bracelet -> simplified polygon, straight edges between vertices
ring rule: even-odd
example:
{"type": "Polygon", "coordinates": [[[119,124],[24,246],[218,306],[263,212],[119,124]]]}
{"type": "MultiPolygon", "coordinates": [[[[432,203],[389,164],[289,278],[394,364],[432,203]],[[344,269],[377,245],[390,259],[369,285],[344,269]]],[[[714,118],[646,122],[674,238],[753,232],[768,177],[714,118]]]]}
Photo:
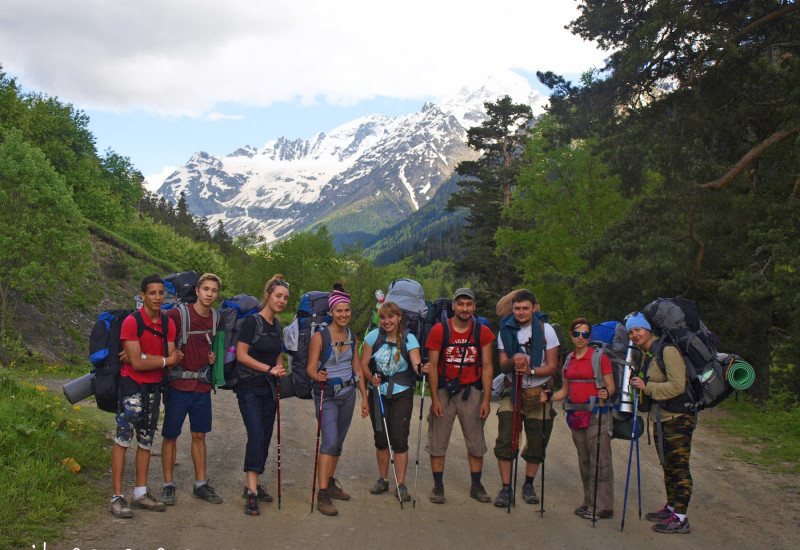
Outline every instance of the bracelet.
{"type": "Polygon", "coordinates": [[[162,357],[162,368],[165,368],[166,366],[166,358],[164,357],[162,357]]]}

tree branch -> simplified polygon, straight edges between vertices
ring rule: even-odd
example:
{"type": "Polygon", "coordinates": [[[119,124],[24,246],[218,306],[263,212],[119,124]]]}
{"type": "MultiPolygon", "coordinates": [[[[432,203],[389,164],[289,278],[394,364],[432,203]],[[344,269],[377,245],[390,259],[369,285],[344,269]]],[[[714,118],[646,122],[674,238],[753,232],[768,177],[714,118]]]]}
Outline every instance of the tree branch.
{"type": "MultiPolygon", "coordinates": [[[[778,18],[796,11],[800,10],[800,4],[790,4],[774,12],[768,14],[747,26],[724,43],[732,43],[737,41],[750,33],[756,28],[772,21],[778,18]]],[[[702,63],[712,50],[710,46],[704,50],[691,66],[687,80],[683,82],[679,85],[679,89],[689,86],[693,83],[696,73],[699,69],[702,63]]]]}
{"type": "Polygon", "coordinates": [[[705,250],[706,243],[700,241],[695,232],[695,217],[697,209],[694,205],[691,211],[689,223],[688,234],[682,238],[687,239],[696,243],[699,247],[693,271],[690,280],[690,288],[696,290],[700,289],[697,279],[700,272],[705,250]]]}
{"type": "Polygon", "coordinates": [[[720,190],[724,189],[730,182],[737,175],[749,164],[763,153],[768,147],[796,133],[800,132],[800,125],[788,130],[784,130],[776,132],[750,150],[724,175],[719,179],[703,184],[699,184],[699,187],[720,190]]]}
{"type": "Polygon", "coordinates": [[[800,178],[799,176],[794,186],[792,194],[790,195],[790,199],[795,201],[798,197],[798,191],[800,191],[800,178]]]}

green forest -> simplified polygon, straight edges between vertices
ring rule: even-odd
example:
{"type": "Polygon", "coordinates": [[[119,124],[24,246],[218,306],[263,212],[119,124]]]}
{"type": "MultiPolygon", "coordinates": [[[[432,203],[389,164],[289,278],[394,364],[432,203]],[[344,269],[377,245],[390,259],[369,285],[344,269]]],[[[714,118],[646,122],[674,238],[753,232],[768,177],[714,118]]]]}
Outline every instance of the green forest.
{"type": "MultiPolygon", "coordinates": [[[[98,312],[92,242],[100,239],[166,273],[189,270],[217,273],[223,280],[223,295],[247,293],[260,297],[266,280],[280,272],[291,285],[290,318],[302,293],[342,281],[353,296],[355,329],[365,329],[374,305],[374,291],[400,276],[420,280],[430,300],[449,295],[456,286],[472,285],[478,297],[478,312],[493,321],[496,300],[514,288],[531,288],[552,320],[565,324],[582,315],[596,322],[623,318],[658,297],[682,295],[697,301],[702,318],[721,340],[720,350],[740,354],[756,368],[757,381],[749,393],[756,399],[794,408],[800,394],[800,318],[800,25],[800,5],[787,1],[672,2],[585,0],[569,30],[608,51],[606,65],[585,73],[576,84],[551,71],[537,76],[552,91],[550,109],[540,118],[507,97],[486,105],[488,121],[468,131],[468,145],[484,155],[457,167],[449,199],[438,197],[420,216],[382,234],[380,242],[339,248],[325,225],[268,245],[251,234],[235,238],[188,212],[184,199],[175,205],[145,192],[142,175],[123,153],[98,151],[84,112],[56,98],[30,91],[0,70],[0,216],[0,361],[8,361],[25,337],[16,328],[22,304],[43,304],[60,288],[73,289],[71,307],[98,312]],[[413,240],[421,225],[432,229],[427,240],[413,240]]],[[[122,281],[130,281],[135,269],[122,257],[111,273],[122,281]]]]}

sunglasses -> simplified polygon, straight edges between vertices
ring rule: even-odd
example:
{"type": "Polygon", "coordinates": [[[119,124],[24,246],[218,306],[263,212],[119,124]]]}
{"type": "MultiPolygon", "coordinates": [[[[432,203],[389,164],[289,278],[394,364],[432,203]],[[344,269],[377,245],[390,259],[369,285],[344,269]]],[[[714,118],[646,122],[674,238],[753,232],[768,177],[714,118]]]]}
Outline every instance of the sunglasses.
{"type": "Polygon", "coordinates": [[[590,335],[590,331],[572,331],[572,337],[577,338],[581,337],[585,339],[588,339],[590,335]]]}

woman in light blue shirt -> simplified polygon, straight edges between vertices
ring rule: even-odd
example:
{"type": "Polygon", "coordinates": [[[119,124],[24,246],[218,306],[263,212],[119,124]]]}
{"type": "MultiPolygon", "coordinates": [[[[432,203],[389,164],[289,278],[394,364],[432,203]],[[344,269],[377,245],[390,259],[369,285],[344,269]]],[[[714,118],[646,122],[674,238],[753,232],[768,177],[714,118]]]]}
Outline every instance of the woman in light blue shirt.
{"type": "Polygon", "coordinates": [[[408,464],[408,441],[413,404],[414,391],[421,366],[420,346],[414,335],[405,333],[402,310],[393,302],[383,302],[378,311],[380,326],[365,337],[361,355],[362,366],[369,364],[371,377],[370,397],[373,401],[371,420],[373,425],[376,454],[380,477],[370,492],[377,495],[389,490],[388,475],[390,461],[389,440],[394,457],[398,488],[398,496],[403,502],[412,500],[404,483],[408,464]],[[377,393],[379,392],[388,431],[388,442],[380,406],[377,393]]]}

